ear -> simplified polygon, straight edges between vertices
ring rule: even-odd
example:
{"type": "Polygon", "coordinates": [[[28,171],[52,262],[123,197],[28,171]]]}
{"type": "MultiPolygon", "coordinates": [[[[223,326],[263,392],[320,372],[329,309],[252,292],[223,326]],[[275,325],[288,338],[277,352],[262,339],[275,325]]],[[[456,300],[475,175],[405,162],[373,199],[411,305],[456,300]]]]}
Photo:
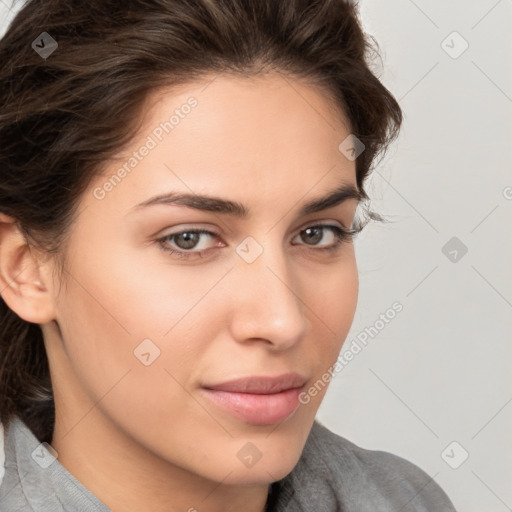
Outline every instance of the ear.
{"type": "Polygon", "coordinates": [[[7,306],[21,318],[28,322],[42,324],[49,322],[55,318],[55,311],[50,278],[51,259],[38,257],[38,253],[28,243],[24,235],[20,230],[14,218],[0,212],[0,293],[7,306]]]}

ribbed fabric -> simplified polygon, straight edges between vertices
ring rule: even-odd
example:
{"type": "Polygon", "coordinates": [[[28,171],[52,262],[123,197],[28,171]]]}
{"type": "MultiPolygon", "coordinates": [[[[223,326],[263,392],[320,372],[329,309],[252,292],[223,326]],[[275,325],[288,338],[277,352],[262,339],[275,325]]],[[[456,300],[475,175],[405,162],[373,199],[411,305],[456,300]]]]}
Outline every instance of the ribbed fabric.
{"type": "MultiPolygon", "coordinates": [[[[319,423],[315,421],[299,461],[290,474],[282,480],[273,484],[267,505],[267,512],[456,512],[448,497],[435,481],[415,465],[397,456],[384,452],[366,450],[335,434],[319,423]]],[[[0,511],[8,512],[110,512],[109,508],[98,499],[59,463],[40,443],[28,427],[18,418],[14,418],[4,433],[5,473],[0,486],[0,511]]]]}
{"type": "Polygon", "coordinates": [[[366,450],[330,431],[316,420],[299,461],[288,477],[273,485],[272,493],[276,503],[269,506],[269,512],[456,512],[452,503],[440,486],[420,468],[405,459],[386,452],[366,450]]]}

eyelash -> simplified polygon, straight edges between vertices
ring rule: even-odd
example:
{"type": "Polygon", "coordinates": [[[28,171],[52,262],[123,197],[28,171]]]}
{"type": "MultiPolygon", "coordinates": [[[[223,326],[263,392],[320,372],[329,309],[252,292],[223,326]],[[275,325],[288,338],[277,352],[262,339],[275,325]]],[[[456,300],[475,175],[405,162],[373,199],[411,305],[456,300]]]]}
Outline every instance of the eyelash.
{"type": "MultiPolygon", "coordinates": [[[[175,233],[169,234],[155,240],[165,252],[173,256],[177,256],[181,259],[187,259],[193,257],[204,257],[202,256],[212,248],[197,251],[191,250],[187,251],[183,250],[178,250],[170,248],[167,242],[173,238],[185,233],[204,234],[211,235],[214,237],[218,237],[217,233],[203,229],[188,229],[175,233]]],[[[308,229],[315,228],[326,228],[332,230],[336,239],[334,243],[330,246],[317,248],[313,245],[309,246],[316,251],[325,251],[331,253],[339,250],[344,243],[350,242],[361,229],[345,229],[335,225],[319,224],[314,224],[304,228],[299,234],[308,229]]]]}

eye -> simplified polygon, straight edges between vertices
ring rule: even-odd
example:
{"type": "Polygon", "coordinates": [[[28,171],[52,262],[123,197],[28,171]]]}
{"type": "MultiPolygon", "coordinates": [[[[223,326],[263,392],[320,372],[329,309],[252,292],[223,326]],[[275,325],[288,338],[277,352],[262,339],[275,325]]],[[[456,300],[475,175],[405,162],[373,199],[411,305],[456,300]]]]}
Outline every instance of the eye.
{"type": "MultiPolygon", "coordinates": [[[[204,254],[215,247],[224,247],[223,242],[219,242],[208,245],[208,240],[218,239],[220,235],[214,232],[203,229],[190,229],[166,235],[163,237],[156,239],[162,249],[172,255],[181,259],[186,259],[194,257],[202,258],[204,254]]],[[[343,243],[347,243],[353,239],[358,230],[341,228],[335,225],[318,224],[309,226],[302,230],[294,239],[299,238],[305,244],[297,243],[293,243],[293,245],[307,245],[311,250],[320,251],[335,251],[339,249],[343,243]]]]}
{"type": "Polygon", "coordinates": [[[319,250],[336,250],[345,242],[351,241],[354,237],[357,231],[352,229],[348,230],[335,225],[318,224],[318,225],[309,226],[301,231],[297,236],[307,245],[309,245],[315,248],[320,245],[319,250]],[[326,230],[330,231],[330,235],[326,237],[326,230]],[[326,238],[327,244],[320,244],[321,241],[325,241],[326,238]]]}
{"type": "Polygon", "coordinates": [[[204,247],[205,243],[200,244],[201,241],[205,239],[218,237],[217,233],[202,229],[191,229],[169,234],[156,240],[164,250],[181,258],[187,258],[194,255],[201,256],[210,248],[204,247]],[[173,241],[174,246],[168,244],[173,241]]]}

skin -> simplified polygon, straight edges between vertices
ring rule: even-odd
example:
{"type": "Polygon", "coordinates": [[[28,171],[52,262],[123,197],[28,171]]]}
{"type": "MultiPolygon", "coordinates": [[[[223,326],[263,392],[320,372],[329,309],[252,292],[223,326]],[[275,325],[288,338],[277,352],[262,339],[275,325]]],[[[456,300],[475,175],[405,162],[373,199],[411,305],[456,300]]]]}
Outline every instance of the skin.
{"type": "MultiPolygon", "coordinates": [[[[347,241],[331,253],[318,248],[335,244],[332,231],[327,228],[318,242],[301,239],[300,232],[314,223],[351,227],[358,201],[353,198],[317,213],[298,216],[300,206],[346,183],[356,185],[355,163],[342,156],[337,146],[350,134],[349,126],[320,88],[274,73],[248,79],[223,75],[151,94],[139,134],[115,161],[108,162],[104,175],[96,177],[81,198],[80,209],[65,248],[67,261],[62,280],[56,278],[55,262],[31,249],[8,216],[0,216],[0,286],[4,300],[22,319],[41,324],[50,365],[56,404],[56,424],[52,442],[60,463],[113,511],[264,511],[269,484],[288,475],[298,461],[327,386],[280,424],[259,426],[246,423],[211,403],[201,394],[200,385],[254,375],[280,375],[294,370],[308,378],[307,388],[335,363],[353,320],[358,296],[358,277],[353,242],[347,241]],[[199,103],[127,176],[100,200],[93,194],[147,139],[154,128],[193,95],[199,103]],[[135,205],[165,191],[192,192],[213,195],[241,203],[251,212],[247,219],[173,205],[158,205],[132,211],[135,205]],[[155,239],[196,227],[215,231],[219,236],[202,235],[197,248],[209,250],[201,257],[185,259],[166,253],[155,239]],[[147,367],[133,353],[147,337],[160,349],[160,355],[147,367]],[[250,235],[264,250],[251,264],[234,250],[250,235]],[[248,469],[236,454],[249,441],[263,454],[260,460],[248,469]]],[[[176,237],[166,244],[179,251],[176,237]]]]}

